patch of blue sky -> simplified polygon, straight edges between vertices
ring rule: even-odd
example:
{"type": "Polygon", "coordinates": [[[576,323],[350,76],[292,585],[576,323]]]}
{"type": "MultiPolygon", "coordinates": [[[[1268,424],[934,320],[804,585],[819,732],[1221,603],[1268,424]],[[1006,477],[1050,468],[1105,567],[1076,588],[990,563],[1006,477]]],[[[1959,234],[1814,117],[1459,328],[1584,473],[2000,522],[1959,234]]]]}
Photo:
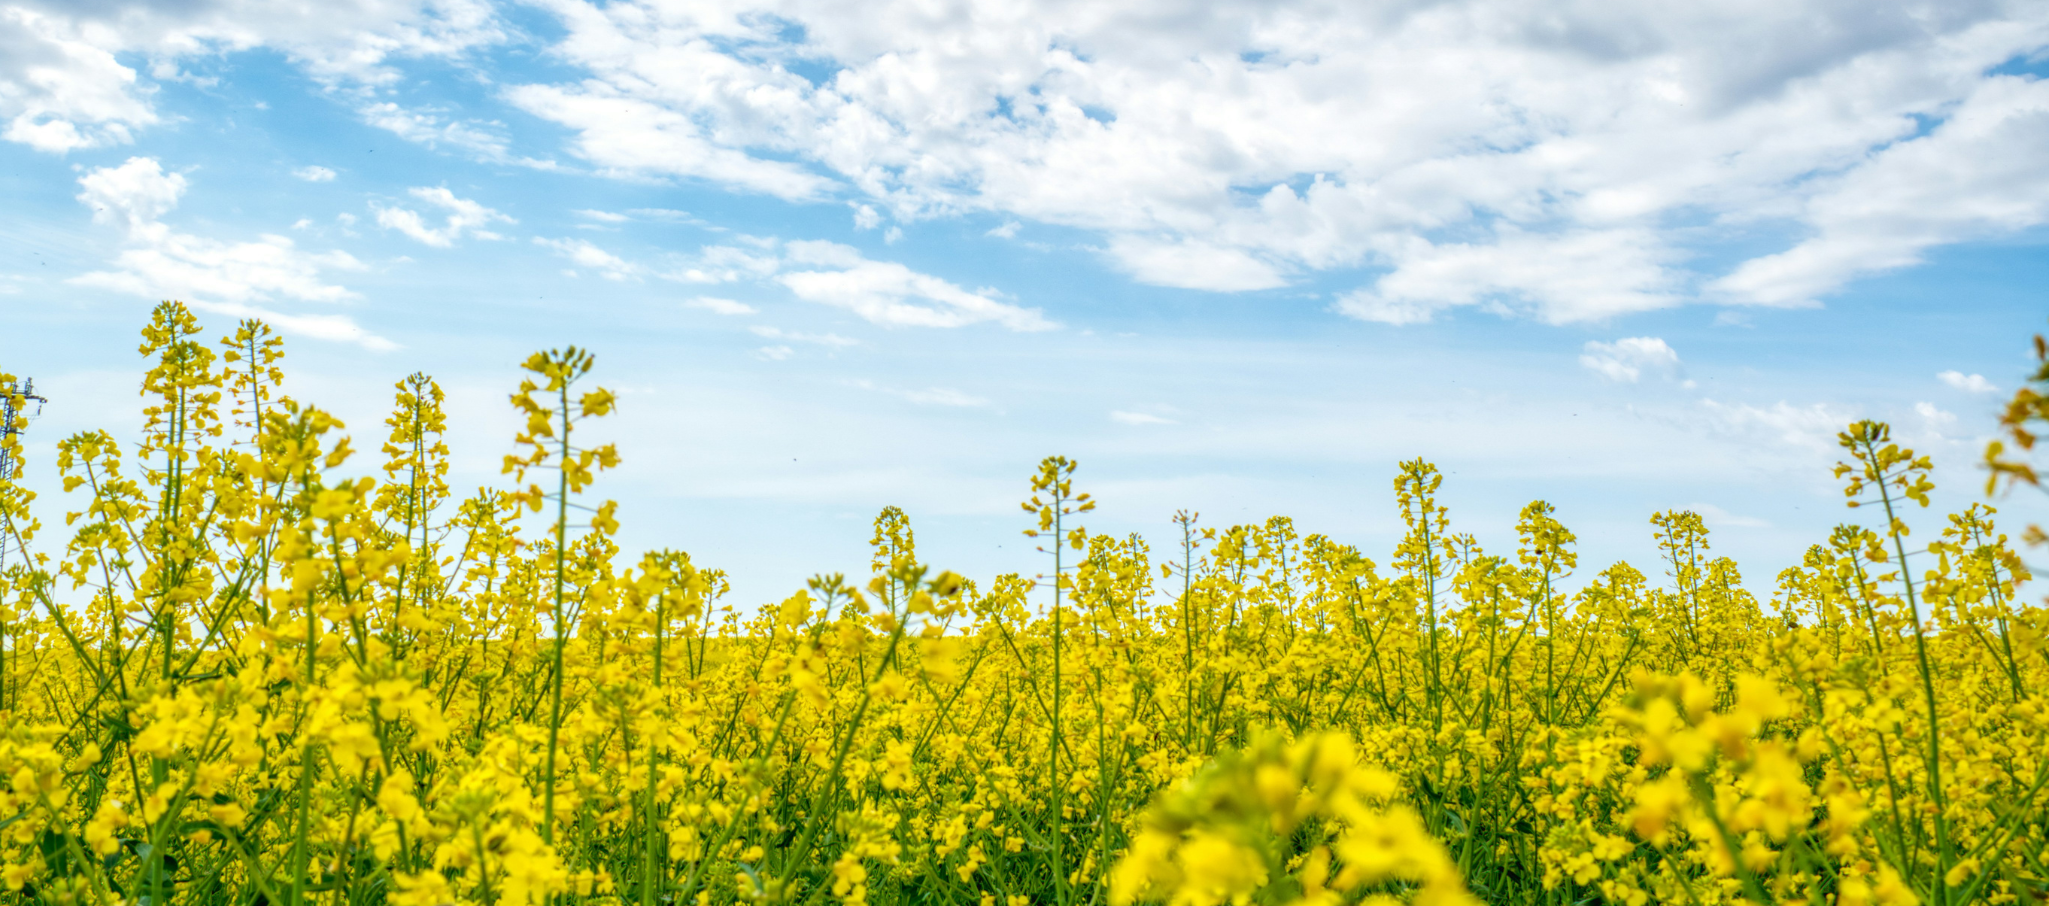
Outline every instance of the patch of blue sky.
{"type": "Polygon", "coordinates": [[[2017,76],[2035,79],[2049,78],[2049,50],[2039,48],[2029,52],[2015,55],[1988,70],[1986,75],[1999,76],[2017,76]]]}

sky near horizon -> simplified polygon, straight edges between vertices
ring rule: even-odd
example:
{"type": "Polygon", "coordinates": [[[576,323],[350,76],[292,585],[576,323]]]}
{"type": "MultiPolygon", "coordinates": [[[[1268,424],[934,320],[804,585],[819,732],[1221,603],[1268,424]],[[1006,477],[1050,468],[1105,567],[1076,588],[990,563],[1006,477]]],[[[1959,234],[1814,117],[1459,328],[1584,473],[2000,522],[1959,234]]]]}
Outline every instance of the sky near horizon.
{"type": "MultiPolygon", "coordinates": [[[[1850,512],[1828,470],[1846,422],[1877,417],[1938,462],[1939,509],[1979,500],[1982,444],[2049,311],[2049,3],[1475,1],[1384,3],[1002,0],[867,3],[383,0],[290,4],[249,0],[0,0],[0,371],[31,375],[51,402],[29,433],[30,479],[53,529],[67,506],[50,459],[57,438],[94,427],[132,438],[139,424],[137,333],[157,299],[181,298],[216,332],[256,315],[287,336],[290,393],[342,416],[361,449],[376,450],[395,380],[423,370],[448,390],[457,489],[492,483],[519,423],[505,400],[529,351],[572,343],[592,350],[621,410],[596,427],[626,458],[593,492],[620,500],[626,548],[677,547],[732,573],[739,604],[780,598],[816,571],[864,572],[870,519],[886,504],[908,511],[926,561],[975,576],[1043,571],[1017,506],[1042,455],[1079,459],[1078,485],[1102,499],[1088,526],[1170,546],[1177,508],[1219,528],[1283,513],[1384,563],[1399,534],[1391,485],[1397,462],[1422,455],[1442,467],[1454,528],[1509,554],[1516,511],[1542,497],[1578,535],[1583,577],[1622,557],[1658,575],[1647,518],[1658,509],[1696,509],[1759,593],[1850,512]]],[[[2013,498],[2005,522],[2044,518],[2040,500],[2013,498]]]]}

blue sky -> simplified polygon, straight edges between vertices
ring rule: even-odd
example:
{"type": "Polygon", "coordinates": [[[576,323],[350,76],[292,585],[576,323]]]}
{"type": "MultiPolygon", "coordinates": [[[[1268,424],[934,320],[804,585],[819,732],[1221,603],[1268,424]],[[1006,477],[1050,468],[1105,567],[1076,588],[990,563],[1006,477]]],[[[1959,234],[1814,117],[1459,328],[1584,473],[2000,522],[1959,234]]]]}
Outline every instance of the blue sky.
{"type": "MultiPolygon", "coordinates": [[[[886,504],[909,511],[928,560],[978,576],[1037,570],[1016,504],[1039,457],[1066,453],[1103,502],[1090,527],[1167,542],[1176,508],[1218,527],[1283,513],[1383,560],[1398,533],[1390,482],[1397,462],[1420,454],[1442,465],[1455,527],[1505,553],[1519,507],[1543,497],[1580,536],[1584,574],[1625,556],[1655,575],[1647,518],[1661,508],[1698,509],[1757,590],[1849,514],[1828,474],[1834,432],[1854,417],[1883,418],[1942,465],[1943,505],[1973,500],[1993,409],[2025,370],[2049,272],[2049,7],[2024,1],[1920,6],[1803,0],[1660,8],[1617,2],[1448,2],[1427,4],[974,2],[895,4],[352,0],[310,8],[236,0],[0,2],[1,370],[34,376],[53,401],[29,437],[47,522],[61,521],[50,446],[72,430],[137,428],[135,333],[155,299],[184,298],[217,330],[257,313],[287,333],[292,392],[341,414],[368,447],[399,377],[425,370],[450,392],[459,488],[492,482],[516,426],[504,398],[527,351],[572,342],[592,349],[623,406],[603,427],[628,460],[596,489],[622,501],[628,547],[672,546],[731,571],[743,602],[779,597],[813,571],[860,571],[871,517],[886,504]]],[[[2041,518],[2037,502],[2015,499],[2009,517],[2041,518]]]]}

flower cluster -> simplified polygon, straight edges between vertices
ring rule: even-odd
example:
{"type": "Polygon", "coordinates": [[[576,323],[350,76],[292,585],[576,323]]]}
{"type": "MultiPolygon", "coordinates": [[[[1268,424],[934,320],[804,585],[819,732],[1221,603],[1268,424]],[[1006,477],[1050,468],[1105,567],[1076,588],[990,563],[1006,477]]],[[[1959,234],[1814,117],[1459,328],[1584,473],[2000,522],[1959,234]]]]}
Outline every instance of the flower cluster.
{"type": "MultiPolygon", "coordinates": [[[[1648,526],[1663,561],[1651,570],[1618,563],[1579,577],[1574,535],[1541,500],[1523,509],[1505,553],[1454,527],[1435,466],[1402,462],[1394,483],[1405,534],[1386,564],[1284,518],[1212,529],[1184,512],[1173,547],[1088,531],[1075,462],[1049,457],[1031,479],[1023,529],[1042,543],[1043,566],[976,582],[921,562],[909,516],[892,506],[877,517],[866,576],[827,574],[760,608],[730,603],[726,576],[679,551],[621,552],[615,503],[590,498],[620,453],[578,442],[620,402],[590,381],[595,360],[577,348],[534,355],[511,402],[522,419],[502,488],[450,489],[442,390],[424,374],[398,380],[377,461],[362,464],[338,418],[281,392],[283,344],[253,320],[212,344],[183,305],[162,304],[146,328],[141,442],[90,431],[55,440],[65,538],[39,536],[18,430],[0,440],[0,904],[822,904],[1005,906],[1471,903],[2029,904],[2049,893],[2049,614],[2020,591],[2029,572],[1982,504],[1953,515],[1924,543],[1911,541],[1914,513],[1929,504],[1930,464],[1868,421],[1844,431],[1842,477],[1863,524],[1844,524],[1756,595],[1693,512],[1657,513],[1648,526]]],[[[2033,479],[2006,451],[2003,475],[2033,479]]]]}

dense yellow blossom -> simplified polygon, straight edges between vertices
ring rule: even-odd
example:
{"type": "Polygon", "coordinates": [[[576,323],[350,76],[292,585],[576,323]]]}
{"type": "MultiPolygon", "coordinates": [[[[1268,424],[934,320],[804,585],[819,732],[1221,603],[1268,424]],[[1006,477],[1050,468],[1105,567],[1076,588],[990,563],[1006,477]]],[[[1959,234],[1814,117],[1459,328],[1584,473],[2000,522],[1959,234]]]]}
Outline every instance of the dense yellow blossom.
{"type": "MultiPolygon", "coordinates": [[[[450,489],[442,390],[424,374],[399,379],[378,462],[364,464],[337,418],[281,393],[283,343],[253,320],[211,345],[185,307],[166,302],[144,330],[143,440],[126,449],[103,431],[57,439],[54,464],[26,463],[18,433],[0,434],[0,541],[9,552],[0,576],[0,903],[143,904],[935,903],[984,906],[1581,903],[2021,904],[2049,899],[2049,616],[2019,590],[2029,573],[1982,503],[1926,526],[1931,464],[1870,422],[1847,427],[1840,470],[1853,516],[1758,598],[1692,512],[1657,513],[1647,526],[1664,562],[1648,571],[1621,562],[1579,577],[1574,535],[1541,500],[1521,510],[1514,551],[1500,555],[1453,527],[1435,467],[1401,462],[1393,482],[1406,533],[1387,565],[1283,518],[1213,529],[1182,513],[1173,549],[1089,532],[1075,463],[1053,456],[1030,478],[1020,527],[1041,546],[1043,573],[973,581],[923,564],[907,514],[881,511],[868,576],[825,575],[759,609],[733,605],[724,575],[677,551],[621,552],[616,504],[590,497],[620,452],[581,445],[583,424],[622,405],[589,382],[595,359],[573,348],[528,359],[505,488],[450,489]],[[18,472],[34,464],[62,476],[65,538],[49,542],[18,472]]],[[[1994,474],[2025,484],[2048,366],[2014,406],[1994,474]]]]}

